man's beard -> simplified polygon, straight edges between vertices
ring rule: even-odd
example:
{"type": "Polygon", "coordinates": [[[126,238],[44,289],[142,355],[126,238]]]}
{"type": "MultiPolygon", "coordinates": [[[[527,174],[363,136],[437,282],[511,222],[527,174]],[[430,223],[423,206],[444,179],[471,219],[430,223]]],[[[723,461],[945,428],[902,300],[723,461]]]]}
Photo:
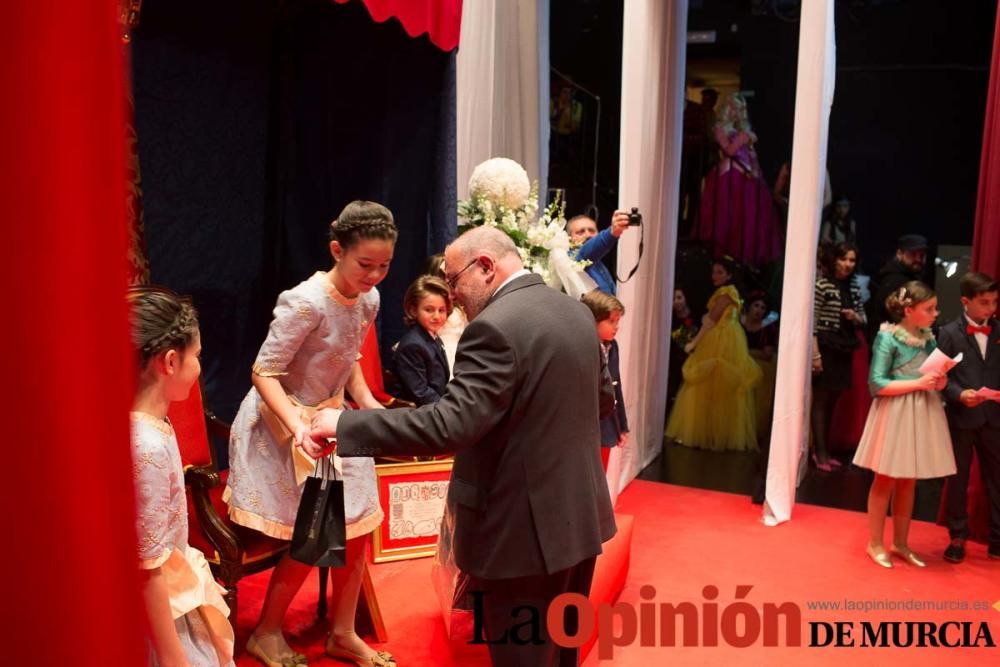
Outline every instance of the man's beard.
{"type": "Polygon", "coordinates": [[[468,319],[471,321],[482,312],[491,295],[486,286],[478,288],[476,292],[469,294],[466,298],[462,299],[463,309],[468,319]]]}

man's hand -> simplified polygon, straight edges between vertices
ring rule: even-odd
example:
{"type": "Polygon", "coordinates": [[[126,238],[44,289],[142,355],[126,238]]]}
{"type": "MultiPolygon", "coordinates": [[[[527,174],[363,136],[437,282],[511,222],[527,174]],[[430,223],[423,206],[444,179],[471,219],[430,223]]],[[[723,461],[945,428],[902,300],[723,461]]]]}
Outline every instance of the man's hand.
{"type": "Polygon", "coordinates": [[[975,390],[971,389],[964,389],[961,393],[959,398],[962,404],[970,408],[976,407],[985,401],[985,399],[977,395],[975,390]]]}
{"type": "Polygon", "coordinates": [[[334,408],[327,408],[317,411],[312,420],[311,429],[309,434],[311,439],[315,441],[324,441],[332,438],[336,438],[337,428],[342,411],[334,408]]]}
{"type": "Polygon", "coordinates": [[[623,432],[618,436],[617,446],[621,448],[626,445],[627,441],[628,432],[623,432]]]}
{"type": "Polygon", "coordinates": [[[613,236],[617,238],[629,227],[629,213],[621,210],[616,210],[613,215],[610,229],[613,236]]]}

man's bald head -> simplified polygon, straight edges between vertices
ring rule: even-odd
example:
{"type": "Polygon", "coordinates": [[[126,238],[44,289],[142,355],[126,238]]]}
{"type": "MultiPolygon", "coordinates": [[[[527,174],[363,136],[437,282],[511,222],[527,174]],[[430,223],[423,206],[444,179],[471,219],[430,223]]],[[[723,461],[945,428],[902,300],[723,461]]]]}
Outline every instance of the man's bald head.
{"type": "Polygon", "coordinates": [[[471,229],[460,236],[448,247],[454,251],[459,259],[471,259],[474,255],[487,254],[497,261],[510,257],[515,257],[520,264],[520,256],[514,243],[507,234],[495,227],[480,226],[471,229]]]}
{"type": "Polygon", "coordinates": [[[496,228],[483,226],[467,231],[445,249],[445,269],[446,279],[457,300],[471,320],[480,313],[495,291],[512,275],[524,267],[516,246],[506,233],[496,228]]]}

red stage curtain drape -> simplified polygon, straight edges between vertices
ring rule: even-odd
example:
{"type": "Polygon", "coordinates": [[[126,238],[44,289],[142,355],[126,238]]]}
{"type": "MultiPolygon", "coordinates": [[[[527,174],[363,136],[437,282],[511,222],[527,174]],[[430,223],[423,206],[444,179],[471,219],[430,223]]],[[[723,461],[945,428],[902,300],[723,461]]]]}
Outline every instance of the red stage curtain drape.
{"type": "MultiPolygon", "coordinates": [[[[399,20],[407,34],[414,38],[427,32],[430,42],[445,52],[455,49],[459,44],[461,18],[462,0],[362,0],[374,20],[381,23],[393,17],[399,20]]],[[[334,0],[342,4],[352,0],[334,0]]]]}
{"type": "Polygon", "coordinates": [[[984,130],[972,257],[973,268],[996,277],[1000,274],[1000,12],[998,10],[993,46],[984,130]]]}
{"type": "MultiPolygon", "coordinates": [[[[1000,277],[1000,12],[998,10],[993,45],[984,129],[971,266],[975,270],[989,274],[995,278],[1000,277]]],[[[968,507],[971,538],[983,542],[987,541],[988,532],[989,510],[978,462],[974,457],[970,478],[968,507]]]]}
{"type": "Polygon", "coordinates": [[[70,1],[7,2],[0,33],[5,55],[0,61],[0,141],[6,168],[0,183],[0,243],[5,255],[0,265],[5,313],[1,337],[4,353],[4,478],[0,488],[0,505],[5,513],[1,565],[5,582],[0,617],[6,635],[1,662],[11,665],[138,665],[143,664],[128,424],[132,376],[124,298],[126,240],[123,131],[124,113],[122,58],[116,0],[70,1]]]}

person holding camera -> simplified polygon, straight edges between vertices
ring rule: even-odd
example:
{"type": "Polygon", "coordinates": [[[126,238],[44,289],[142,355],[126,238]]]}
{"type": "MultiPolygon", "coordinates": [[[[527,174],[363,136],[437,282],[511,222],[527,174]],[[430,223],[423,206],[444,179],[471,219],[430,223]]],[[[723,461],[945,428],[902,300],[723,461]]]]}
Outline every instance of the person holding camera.
{"type": "Polygon", "coordinates": [[[630,225],[634,215],[635,225],[639,224],[640,216],[636,210],[633,214],[617,209],[612,216],[611,226],[598,232],[596,221],[585,215],[579,215],[570,219],[566,226],[566,230],[573,245],[578,246],[575,251],[571,251],[571,258],[580,261],[592,261],[591,265],[584,270],[594,280],[600,290],[612,295],[616,294],[617,281],[612,273],[602,261],[604,257],[616,247],[617,240],[630,225]]]}

